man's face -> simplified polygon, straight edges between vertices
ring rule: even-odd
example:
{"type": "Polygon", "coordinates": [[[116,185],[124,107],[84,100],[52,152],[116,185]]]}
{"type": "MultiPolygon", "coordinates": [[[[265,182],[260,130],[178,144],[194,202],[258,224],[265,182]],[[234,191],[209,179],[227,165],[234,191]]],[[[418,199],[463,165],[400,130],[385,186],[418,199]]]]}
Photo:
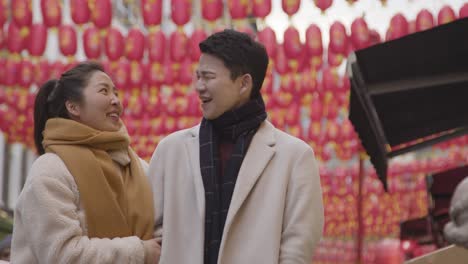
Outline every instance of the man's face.
{"type": "Polygon", "coordinates": [[[224,113],[228,111],[239,107],[246,103],[249,99],[252,87],[250,74],[245,74],[238,77],[234,80],[231,79],[230,71],[224,64],[222,60],[212,55],[203,53],[200,58],[198,68],[196,72],[197,77],[196,88],[201,103],[202,111],[204,118],[211,120],[216,119],[224,113]]]}

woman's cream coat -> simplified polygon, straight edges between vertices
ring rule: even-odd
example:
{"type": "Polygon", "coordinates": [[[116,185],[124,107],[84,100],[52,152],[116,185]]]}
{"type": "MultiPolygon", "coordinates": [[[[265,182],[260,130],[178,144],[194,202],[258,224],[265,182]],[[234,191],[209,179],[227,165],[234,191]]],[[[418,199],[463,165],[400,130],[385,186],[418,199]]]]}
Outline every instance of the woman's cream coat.
{"type": "MultiPolygon", "coordinates": [[[[321,188],[317,165],[312,149],[304,142],[276,129],[268,122],[264,122],[253,139],[240,169],[226,221],[218,260],[219,264],[271,264],[278,263],[311,264],[314,249],[321,238],[324,220],[321,188]]],[[[188,263],[193,264],[203,264],[205,194],[199,164],[199,126],[174,133],[160,142],[150,164],[149,175],[153,185],[157,230],[158,235],[162,240],[162,252],[160,264],[188,263]]]]}
{"type": "MultiPolygon", "coordinates": [[[[14,226],[11,253],[11,263],[18,264],[73,264],[77,263],[96,264],[144,264],[144,249],[141,241],[137,236],[130,237],[109,239],[89,238],[87,234],[87,228],[86,219],[79,196],[79,191],[73,177],[70,173],[61,159],[56,154],[46,153],[38,158],[33,164],[16,206],[14,218],[14,226]]],[[[111,156],[115,161],[120,159],[117,154],[111,156]]],[[[142,161],[145,172],[147,171],[147,164],[142,161]]]]}

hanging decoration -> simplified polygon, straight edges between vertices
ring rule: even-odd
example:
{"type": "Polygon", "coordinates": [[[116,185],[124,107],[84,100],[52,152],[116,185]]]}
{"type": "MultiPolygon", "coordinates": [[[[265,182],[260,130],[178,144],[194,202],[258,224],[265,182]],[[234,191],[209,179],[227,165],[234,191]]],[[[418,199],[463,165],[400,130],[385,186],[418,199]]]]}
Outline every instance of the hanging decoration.
{"type": "Polygon", "coordinates": [[[100,33],[98,29],[95,26],[91,25],[84,31],[83,36],[83,45],[85,54],[88,59],[97,59],[101,56],[102,50],[101,48],[100,33]]]}
{"type": "Polygon", "coordinates": [[[228,7],[231,18],[235,20],[239,19],[243,19],[246,18],[249,13],[251,2],[247,0],[227,0],[228,4],[228,7]]]}
{"type": "Polygon", "coordinates": [[[28,41],[30,42],[26,43],[29,54],[34,57],[39,57],[43,55],[47,44],[47,29],[45,25],[43,24],[34,24],[31,26],[30,39],[34,41],[28,41]]]}
{"type": "Polygon", "coordinates": [[[201,2],[202,16],[205,20],[212,22],[218,19],[222,16],[223,12],[223,0],[202,0],[201,2]]]}
{"type": "Polygon", "coordinates": [[[28,0],[12,0],[11,2],[12,18],[13,22],[19,27],[22,28],[27,27],[29,28],[32,24],[32,1],[28,0]]]}
{"type": "Polygon", "coordinates": [[[73,22],[78,25],[81,25],[86,23],[89,22],[91,16],[91,12],[89,8],[88,1],[89,0],[70,0],[71,17],[73,22]]]}
{"type": "Polygon", "coordinates": [[[277,44],[277,40],[276,35],[272,28],[267,26],[265,28],[258,32],[257,36],[258,36],[259,43],[260,42],[264,45],[270,58],[275,58],[276,54],[277,44]]]}
{"type": "Polygon", "coordinates": [[[442,7],[438,14],[438,25],[440,25],[448,23],[453,21],[457,18],[454,11],[450,6],[446,5],[447,6],[442,7]]]}
{"type": "Polygon", "coordinates": [[[270,14],[272,6],[272,1],[270,0],[254,0],[252,4],[252,12],[254,17],[258,18],[263,19],[270,14]]]}
{"type": "Polygon", "coordinates": [[[335,21],[331,26],[329,30],[330,39],[329,44],[329,48],[333,53],[342,54],[346,54],[348,42],[347,44],[347,37],[346,30],[344,26],[341,22],[337,21],[335,21]]]}
{"type": "Polygon", "coordinates": [[[421,31],[425,30],[430,29],[433,27],[434,27],[434,18],[432,14],[429,10],[425,9],[423,9],[417,14],[416,23],[416,29],[417,31],[421,31]]]}
{"type": "Polygon", "coordinates": [[[170,40],[170,55],[171,61],[179,63],[188,55],[188,41],[187,37],[183,31],[181,30],[175,30],[175,31],[171,33],[170,40]]]}
{"type": "Polygon", "coordinates": [[[188,51],[190,55],[192,62],[197,63],[201,54],[199,47],[199,43],[206,39],[207,38],[207,34],[203,29],[199,28],[193,31],[188,42],[189,47],[188,51]]]}
{"type": "Polygon", "coordinates": [[[390,22],[390,26],[387,33],[386,40],[391,40],[399,38],[407,35],[408,33],[408,23],[406,18],[400,13],[398,13],[392,17],[390,22]]]}
{"type": "Polygon", "coordinates": [[[162,10],[163,0],[141,0],[140,2],[142,15],[145,26],[150,28],[150,29],[155,26],[160,25],[162,20],[162,10]]]}
{"type": "Polygon", "coordinates": [[[178,26],[182,26],[189,22],[192,14],[191,15],[192,5],[192,1],[190,0],[171,0],[171,17],[173,22],[178,26]]]}
{"type": "Polygon", "coordinates": [[[138,29],[136,28],[132,28],[128,33],[126,38],[125,45],[125,53],[126,57],[130,60],[137,61],[141,61],[143,58],[144,53],[145,49],[145,37],[143,33],[138,29]]]}
{"type": "MultiPolygon", "coordinates": [[[[460,18],[464,18],[468,17],[468,3],[466,3],[460,8],[459,13],[459,18],[462,19],[460,18]]],[[[1,22],[0,24],[1,26],[1,22]]]]}
{"type": "Polygon", "coordinates": [[[355,49],[362,49],[368,47],[370,42],[369,31],[367,24],[363,17],[361,17],[354,20],[351,25],[351,40],[353,45],[355,49]]]}
{"type": "Polygon", "coordinates": [[[110,27],[112,19],[112,4],[110,0],[93,0],[89,2],[89,7],[91,11],[91,19],[95,26],[100,29],[104,29],[110,27]]]}
{"type": "Polygon", "coordinates": [[[104,48],[105,46],[105,52],[109,60],[114,61],[118,60],[119,59],[123,56],[124,52],[124,38],[121,32],[117,29],[112,27],[113,28],[109,28],[108,32],[105,38],[105,42],[104,48]]]}
{"type": "Polygon", "coordinates": [[[41,10],[42,14],[43,22],[46,27],[58,27],[61,23],[61,16],[62,18],[61,9],[61,5],[59,1],[60,0],[41,0],[40,3],[41,10]]]}
{"type": "Polygon", "coordinates": [[[296,13],[298,12],[301,2],[301,0],[282,0],[282,8],[285,13],[290,17],[296,13]]]}
{"type": "Polygon", "coordinates": [[[334,0],[314,0],[315,5],[316,5],[321,11],[323,15],[327,9],[332,5],[333,1],[334,0]]]}
{"type": "Polygon", "coordinates": [[[3,28],[4,25],[8,19],[9,14],[8,3],[9,5],[9,0],[0,0],[0,28],[3,28]]]}
{"type": "Polygon", "coordinates": [[[77,34],[75,29],[76,28],[71,25],[61,25],[59,29],[59,47],[62,54],[67,57],[71,57],[74,56],[77,51],[77,34]]]}
{"type": "Polygon", "coordinates": [[[20,28],[15,24],[17,23],[10,23],[8,24],[7,45],[8,51],[12,54],[19,54],[25,47],[25,38],[26,37],[22,36],[20,28]]]}
{"type": "Polygon", "coordinates": [[[163,31],[159,29],[156,30],[148,33],[147,37],[148,41],[148,57],[150,62],[157,62],[162,64],[163,62],[166,48],[166,44],[167,40],[165,35],[163,31]]]}

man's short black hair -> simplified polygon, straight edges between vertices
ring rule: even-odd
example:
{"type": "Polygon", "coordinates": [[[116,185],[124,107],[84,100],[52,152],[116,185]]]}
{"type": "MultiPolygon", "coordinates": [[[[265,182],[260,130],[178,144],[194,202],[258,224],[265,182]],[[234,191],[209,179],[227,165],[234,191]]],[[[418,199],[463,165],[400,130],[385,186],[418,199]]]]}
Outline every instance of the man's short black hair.
{"type": "Polygon", "coordinates": [[[260,90],[264,80],[269,60],[265,47],[260,43],[252,39],[248,34],[229,29],[213,34],[199,44],[200,52],[212,55],[222,60],[224,64],[230,71],[232,81],[244,74],[250,74],[252,77],[253,84],[251,97],[254,97],[260,93],[260,90]]]}

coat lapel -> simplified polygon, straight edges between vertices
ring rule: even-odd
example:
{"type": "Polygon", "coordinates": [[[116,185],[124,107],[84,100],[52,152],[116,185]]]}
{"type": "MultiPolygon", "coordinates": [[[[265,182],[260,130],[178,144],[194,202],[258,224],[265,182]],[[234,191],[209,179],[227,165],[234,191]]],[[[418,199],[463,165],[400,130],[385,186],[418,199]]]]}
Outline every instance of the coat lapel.
{"type": "Polygon", "coordinates": [[[235,217],[240,208],[260,176],[271,159],[274,155],[275,151],[274,127],[267,121],[264,121],[257,132],[254,136],[241,166],[236,183],[223,232],[223,241],[221,245],[221,251],[223,247],[224,240],[235,217]]]}
{"type": "Polygon", "coordinates": [[[187,140],[185,146],[189,154],[190,163],[191,165],[194,184],[196,195],[196,200],[198,209],[200,214],[204,220],[205,214],[205,194],[203,182],[200,169],[199,146],[199,139],[198,135],[199,127],[198,125],[190,130],[191,137],[187,140]]]}

